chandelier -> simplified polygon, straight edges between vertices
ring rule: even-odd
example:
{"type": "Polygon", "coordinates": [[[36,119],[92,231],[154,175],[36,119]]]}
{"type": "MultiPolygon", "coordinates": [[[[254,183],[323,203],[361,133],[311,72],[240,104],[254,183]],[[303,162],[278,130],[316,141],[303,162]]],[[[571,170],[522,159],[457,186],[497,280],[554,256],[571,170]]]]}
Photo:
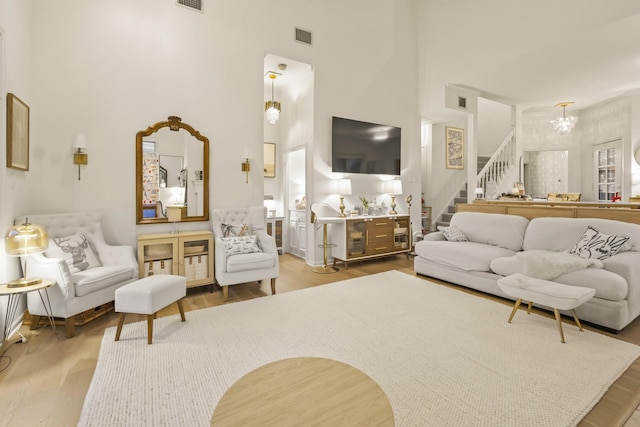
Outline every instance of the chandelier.
{"type": "Polygon", "coordinates": [[[266,120],[271,124],[275,124],[279,119],[281,108],[280,102],[274,100],[274,81],[276,78],[276,73],[271,71],[268,72],[271,82],[271,101],[266,101],[265,104],[266,120]]]}
{"type": "Polygon", "coordinates": [[[566,107],[573,104],[573,102],[561,102],[563,103],[556,104],[555,107],[562,107],[562,116],[550,121],[556,131],[563,136],[569,134],[574,127],[578,119],[574,116],[566,116],[566,107]]]}

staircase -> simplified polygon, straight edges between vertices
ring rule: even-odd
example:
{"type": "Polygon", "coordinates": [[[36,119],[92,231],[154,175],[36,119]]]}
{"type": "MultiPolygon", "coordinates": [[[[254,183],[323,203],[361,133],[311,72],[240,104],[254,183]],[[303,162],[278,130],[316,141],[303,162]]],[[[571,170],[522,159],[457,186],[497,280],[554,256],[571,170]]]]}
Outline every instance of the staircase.
{"type": "MultiPolygon", "coordinates": [[[[515,157],[515,136],[512,130],[492,157],[477,156],[477,170],[479,171],[474,188],[482,188],[484,192],[485,198],[497,197],[497,189],[505,177],[516,164],[515,157]]],[[[437,229],[438,226],[449,226],[451,218],[456,210],[455,205],[459,203],[467,203],[467,183],[465,183],[458,193],[452,199],[449,204],[441,213],[435,224],[437,229]]]]}

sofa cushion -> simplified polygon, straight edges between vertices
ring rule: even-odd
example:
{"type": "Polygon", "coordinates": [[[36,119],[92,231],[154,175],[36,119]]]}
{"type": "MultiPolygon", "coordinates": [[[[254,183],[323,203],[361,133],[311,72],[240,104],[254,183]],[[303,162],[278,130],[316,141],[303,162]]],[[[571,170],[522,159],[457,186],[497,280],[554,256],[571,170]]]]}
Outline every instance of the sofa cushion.
{"type": "Polygon", "coordinates": [[[72,274],[71,279],[74,285],[75,295],[78,297],[82,297],[115,284],[127,281],[134,278],[135,269],[125,266],[102,266],[89,269],[72,274]]]}
{"type": "Polygon", "coordinates": [[[273,267],[275,264],[274,256],[268,253],[262,252],[255,252],[257,253],[242,254],[231,256],[227,258],[227,271],[229,273],[262,269],[267,269],[273,267]]]}
{"type": "Polygon", "coordinates": [[[466,237],[471,242],[483,243],[489,245],[496,246],[514,251],[522,250],[522,246],[526,229],[529,222],[526,218],[514,215],[491,214],[487,213],[469,212],[459,212],[454,214],[451,220],[450,225],[459,229],[466,237]]]}
{"type": "Polygon", "coordinates": [[[569,218],[548,217],[544,218],[535,218],[531,220],[526,230],[523,248],[525,250],[538,249],[556,251],[569,251],[581,237],[588,226],[594,227],[603,233],[630,237],[625,245],[624,250],[640,251],[640,225],[626,222],[595,218],[569,218]]]}
{"type": "Polygon", "coordinates": [[[252,234],[252,228],[250,224],[229,224],[221,223],[222,234],[223,238],[244,236],[252,234]]]}
{"type": "MultiPolygon", "coordinates": [[[[589,268],[560,275],[552,281],[569,285],[591,288],[597,290],[594,297],[614,301],[618,301],[626,298],[628,291],[628,285],[623,277],[610,271],[603,269],[597,269],[589,268]]],[[[524,264],[520,258],[515,256],[509,257],[497,258],[490,262],[491,270],[497,274],[508,276],[512,274],[520,273],[524,274],[524,264]]]]}
{"type": "Polygon", "coordinates": [[[77,232],[71,235],[62,237],[57,237],[49,240],[49,246],[44,255],[50,258],[60,258],[64,259],[68,266],[71,274],[73,274],[87,269],[101,266],[100,262],[92,249],[89,239],[83,233],[77,232]]]}
{"type": "Polygon", "coordinates": [[[473,242],[426,241],[423,240],[415,244],[415,251],[418,256],[436,263],[469,271],[490,271],[490,264],[493,259],[500,257],[506,257],[515,255],[515,252],[498,246],[494,246],[473,242]]]}
{"type": "Polygon", "coordinates": [[[625,243],[629,240],[629,236],[623,236],[611,235],[602,233],[593,227],[588,226],[582,236],[570,251],[570,253],[578,255],[583,258],[595,258],[601,260],[614,255],[619,252],[625,243]]]}
{"type": "Polygon", "coordinates": [[[462,231],[457,228],[453,226],[446,227],[442,226],[438,226],[438,230],[441,231],[446,240],[456,242],[468,241],[468,240],[462,231]]]}
{"type": "Polygon", "coordinates": [[[245,254],[263,251],[258,247],[255,235],[248,235],[246,236],[242,236],[226,237],[222,239],[225,249],[227,257],[228,256],[240,254],[245,254]]]}

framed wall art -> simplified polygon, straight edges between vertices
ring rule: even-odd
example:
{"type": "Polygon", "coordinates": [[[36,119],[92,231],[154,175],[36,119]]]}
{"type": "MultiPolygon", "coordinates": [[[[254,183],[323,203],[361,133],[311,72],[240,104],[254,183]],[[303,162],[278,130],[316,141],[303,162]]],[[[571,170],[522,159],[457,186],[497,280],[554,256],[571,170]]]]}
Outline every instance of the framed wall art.
{"type": "Polygon", "coordinates": [[[446,127],[446,169],[463,169],[464,165],[464,130],[459,128],[450,127],[446,127]]]}
{"type": "Polygon", "coordinates": [[[276,144],[272,143],[264,142],[264,177],[269,178],[275,178],[276,174],[276,144]]]}
{"type": "Polygon", "coordinates": [[[29,107],[16,96],[9,92],[7,95],[7,167],[20,170],[29,171],[29,107]]]}

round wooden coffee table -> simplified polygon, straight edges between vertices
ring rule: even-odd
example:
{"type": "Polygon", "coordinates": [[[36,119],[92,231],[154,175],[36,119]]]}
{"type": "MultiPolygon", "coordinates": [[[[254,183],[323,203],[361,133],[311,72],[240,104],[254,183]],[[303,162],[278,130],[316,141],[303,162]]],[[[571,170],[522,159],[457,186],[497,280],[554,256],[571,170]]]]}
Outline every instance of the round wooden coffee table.
{"type": "Polygon", "coordinates": [[[280,360],[263,366],[247,374],[231,386],[220,400],[214,411],[211,426],[299,426],[304,425],[325,426],[348,425],[385,426],[394,426],[393,410],[384,392],[370,377],[352,366],[334,360],[311,357],[303,357],[280,360]]]}

